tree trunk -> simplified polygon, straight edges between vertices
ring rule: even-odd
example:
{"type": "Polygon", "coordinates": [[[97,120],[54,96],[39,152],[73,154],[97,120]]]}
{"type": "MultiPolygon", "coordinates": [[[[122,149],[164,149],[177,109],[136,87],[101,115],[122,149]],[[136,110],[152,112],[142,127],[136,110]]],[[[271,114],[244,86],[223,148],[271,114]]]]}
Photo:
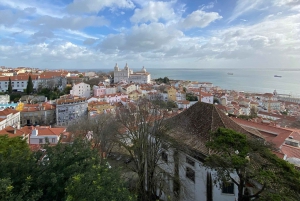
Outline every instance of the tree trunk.
{"type": "Polygon", "coordinates": [[[238,188],[238,201],[244,201],[243,196],[244,183],[244,179],[243,181],[242,177],[240,177],[240,182],[238,188]]]}

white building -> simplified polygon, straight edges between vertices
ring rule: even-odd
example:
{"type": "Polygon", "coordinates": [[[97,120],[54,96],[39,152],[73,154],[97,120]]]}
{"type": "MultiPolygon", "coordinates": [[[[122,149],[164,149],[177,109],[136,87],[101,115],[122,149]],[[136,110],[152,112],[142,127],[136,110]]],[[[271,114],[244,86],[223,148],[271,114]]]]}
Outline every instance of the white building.
{"type": "Polygon", "coordinates": [[[66,126],[87,115],[88,107],[88,103],[85,98],[82,98],[70,96],[68,97],[64,97],[57,100],[56,109],[56,124],[59,126],[66,126]]]}
{"type": "Polygon", "coordinates": [[[10,101],[10,96],[7,94],[3,95],[0,95],[0,104],[8,104],[10,101]]]}
{"type": "Polygon", "coordinates": [[[51,144],[57,144],[61,137],[61,136],[64,137],[64,133],[66,132],[66,128],[62,127],[58,128],[44,127],[45,126],[39,127],[41,126],[33,127],[33,126],[29,128],[31,128],[31,132],[29,142],[29,144],[45,144],[48,142],[51,144]]]}
{"type": "Polygon", "coordinates": [[[141,71],[135,72],[128,67],[127,62],[123,70],[120,69],[116,63],[116,66],[114,68],[114,83],[118,83],[119,82],[124,81],[128,83],[132,82],[137,83],[150,83],[151,81],[151,74],[146,71],[146,70],[144,66],[141,71]]]}
{"type": "Polygon", "coordinates": [[[179,109],[186,109],[190,107],[190,101],[186,100],[180,100],[176,101],[176,103],[179,109]]]}
{"type": "Polygon", "coordinates": [[[20,112],[16,110],[8,108],[4,109],[5,110],[0,111],[0,130],[1,130],[8,126],[11,126],[15,128],[20,128],[20,112]]]}
{"type": "Polygon", "coordinates": [[[199,85],[200,88],[203,88],[207,91],[211,91],[209,90],[213,87],[213,83],[207,82],[200,82],[199,85]]]}
{"type": "Polygon", "coordinates": [[[213,95],[209,93],[201,91],[200,92],[199,101],[202,102],[206,103],[213,104],[213,95]]]}
{"type": "MultiPolygon", "coordinates": [[[[162,189],[162,200],[199,201],[206,201],[208,196],[212,195],[213,200],[232,201],[236,201],[238,196],[238,190],[236,185],[232,183],[228,186],[217,186],[213,183],[214,177],[214,170],[208,170],[203,166],[203,162],[209,154],[209,150],[205,145],[209,138],[210,132],[214,132],[220,127],[231,129],[246,135],[253,135],[234,122],[214,105],[205,103],[198,102],[185,111],[172,118],[169,122],[169,127],[172,129],[167,133],[172,140],[166,142],[167,146],[162,146],[160,168],[165,171],[165,185],[162,189]],[[175,180],[172,178],[179,178],[177,185],[175,180]],[[173,144],[174,142],[177,142],[174,147],[173,144]]],[[[254,189],[248,188],[250,194],[254,189]]]]}
{"type": "MultiPolygon", "coordinates": [[[[24,76],[22,75],[16,75],[18,76],[4,77],[0,77],[0,92],[6,92],[8,89],[9,78],[11,79],[12,89],[14,91],[25,92],[23,91],[27,88],[27,84],[29,76],[29,75],[24,76]]],[[[33,84],[33,88],[36,89],[37,89],[39,81],[39,79],[37,75],[31,75],[32,80],[33,84]]]]}
{"type": "Polygon", "coordinates": [[[90,85],[82,82],[81,83],[75,84],[73,86],[71,91],[70,89],[70,93],[72,96],[76,96],[88,98],[91,96],[91,90],[90,85]]]}
{"type": "Polygon", "coordinates": [[[273,111],[271,110],[280,111],[281,107],[281,102],[273,100],[264,100],[266,101],[262,101],[262,106],[268,110],[268,112],[269,112],[273,111]]]}

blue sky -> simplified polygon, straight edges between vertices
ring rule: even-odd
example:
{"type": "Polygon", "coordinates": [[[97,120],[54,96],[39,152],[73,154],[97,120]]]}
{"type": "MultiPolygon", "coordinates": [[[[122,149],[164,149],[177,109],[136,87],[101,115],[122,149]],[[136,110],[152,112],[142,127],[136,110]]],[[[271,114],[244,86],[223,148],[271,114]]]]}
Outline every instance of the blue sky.
{"type": "Polygon", "coordinates": [[[288,68],[300,68],[300,0],[170,0],[73,0],[0,0],[0,66],[8,66],[12,67],[25,66],[44,68],[65,68],[76,69],[90,68],[102,69],[113,68],[116,62],[122,67],[127,62],[131,68],[140,68],[144,66],[148,68],[288,68]]]}

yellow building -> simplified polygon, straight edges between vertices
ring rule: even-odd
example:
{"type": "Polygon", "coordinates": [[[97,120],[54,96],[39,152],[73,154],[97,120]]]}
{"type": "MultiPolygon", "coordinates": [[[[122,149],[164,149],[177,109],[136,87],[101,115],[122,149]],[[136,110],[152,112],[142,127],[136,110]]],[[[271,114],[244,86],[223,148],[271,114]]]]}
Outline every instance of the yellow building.
{"type": "Polygon", "coordinates": [[[128,94],[128,98],[131,100],[138,100],[138,99],[143,97],[143,94],[140,92],[136,90],[134,91],[132,91],[132,92],[128,94]]]}
{"type": "Polygon", "coordinates": [[[115,106],[110,104],[111,103],[105,102],[90,102],[88,105],[88,111],[96,110],[98,114],[101,114],[105,112],[103,111],[115,109],[115,106]]]}
{"type": "Polygon", "coordinates": [[[171,87],[166,88],[168,96],[168,101],[176,101],[176,95],[177,89],[176,91],[175,87],[171,86],[171,87]]]}

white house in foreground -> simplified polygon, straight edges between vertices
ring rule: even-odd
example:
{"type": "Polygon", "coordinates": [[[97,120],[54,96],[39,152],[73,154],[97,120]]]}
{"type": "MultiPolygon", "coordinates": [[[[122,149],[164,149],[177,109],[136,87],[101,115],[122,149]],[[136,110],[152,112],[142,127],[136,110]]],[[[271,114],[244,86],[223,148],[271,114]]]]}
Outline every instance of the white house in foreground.
{"type": "MultiPolygon", "coordinates": [[[[254,133],[250,133],[234,122],[214,105],[205,103],[197,102],[187,110],[168,120],[167,120],[170,125],[171,129],[168,134],[177,144],[177,146],[167,145],[162,147],[160,168],[165,171],[165,186],[162,190],[162,200],[169,200],[192,201],[207,201],[207,197],[213,196],[213,200],[219,201],[236,201],[238,196],[238,190],[236,185],[232,183],[227,186],[215,186],[213,182],[214,175],[214,171],[206,169],[203,165],[205,158],[209,155],[209,151],[205,145],[209,138],[210,131],[214,132],[220,127],[231,129],[247,135],[254,135],[254,133]],[[173,177],[179,178],[178,183],[173,177]]],[[[248,187],[249,192],[252,193],[253,189],[248,187]]]]}

